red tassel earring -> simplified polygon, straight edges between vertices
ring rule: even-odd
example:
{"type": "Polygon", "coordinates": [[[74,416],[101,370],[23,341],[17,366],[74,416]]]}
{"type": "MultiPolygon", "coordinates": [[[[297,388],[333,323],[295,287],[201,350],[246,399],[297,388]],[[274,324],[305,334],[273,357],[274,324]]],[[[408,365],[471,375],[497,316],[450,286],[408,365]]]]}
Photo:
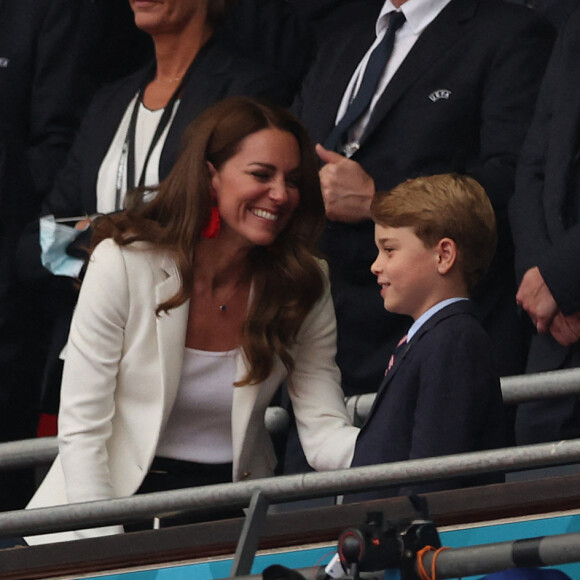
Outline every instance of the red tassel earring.
{"type": "Polygon", "coordinates": [[[201,232],[201,235],[206,238],[211,239],[217,237],[220,231],[221,227],[221,217],[218,208],[214,205],[211,210],[210,218],[208,222],[201,232]]]}

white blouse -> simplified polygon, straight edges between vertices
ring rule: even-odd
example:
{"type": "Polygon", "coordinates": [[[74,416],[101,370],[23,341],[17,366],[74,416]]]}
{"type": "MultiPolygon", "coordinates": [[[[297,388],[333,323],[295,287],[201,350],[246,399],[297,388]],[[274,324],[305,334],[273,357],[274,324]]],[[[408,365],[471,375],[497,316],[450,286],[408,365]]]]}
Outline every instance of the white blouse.
{"type": "Polygon", "coordinates": [[[161,435],[156,454],[157,456],[201,463],[227,463],[233,461],[232,434],[231,423],[234,383],[236,375],[238,349],[222,352],[203,351],[189,348],[185,348],[181,379],[177,396],[167,423],[161,435]]]}

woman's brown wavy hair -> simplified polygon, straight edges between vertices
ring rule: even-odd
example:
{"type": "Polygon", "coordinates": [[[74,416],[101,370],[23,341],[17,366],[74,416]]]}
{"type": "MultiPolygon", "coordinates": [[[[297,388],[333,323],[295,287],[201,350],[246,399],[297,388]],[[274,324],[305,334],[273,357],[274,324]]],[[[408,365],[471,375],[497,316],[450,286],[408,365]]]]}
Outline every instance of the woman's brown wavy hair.
{"type": "Polygon", "coordinates": [[[300,122],[286,109],[247,97],[231,97],[209,108],[190,125],[184,135],[181,153],[168,177],[156,189],[129,194],[126,211],[101,218],[95,221],[94,244],[110,236],[121,246],[144,240],[171,254],[175,260],[183,282],[178,293],[157,307],[156,315],[161,315],[187,301],[192,296],[194,267],[197,245],[203,228],[208,222],[212,205],[211,182],[208,160],[217,170],[239,150],[241,143],[246,137],[263,129],[274,128],[289,132],[297,139],[301,151],[300,201],[289,223],[272,244],[266,247],[256,246],[249,252],[253,274],[253,299],[242,333],[242,348],[249,365],[249,372],[236,386],[262,382],[272,373],[275,357],[279,356],[289,372],[294,366],[289,350],[295,342],[302,322],[322,294],[325,282],[315,255],[315,244],[324,226],[324,209],[318,177],[318,161],[308,134],[300,122]]]}

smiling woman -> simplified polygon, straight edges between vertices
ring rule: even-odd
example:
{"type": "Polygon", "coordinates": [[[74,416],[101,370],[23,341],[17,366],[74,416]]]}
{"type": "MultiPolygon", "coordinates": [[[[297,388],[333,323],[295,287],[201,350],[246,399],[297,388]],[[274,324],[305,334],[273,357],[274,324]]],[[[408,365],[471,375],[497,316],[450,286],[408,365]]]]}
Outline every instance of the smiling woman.
{"type": "MultiPolygon", "coordinates": [[[[325,264],[314,256],[316,240],[325,220],[318,178],[318,164],[307,133],[299,121],[284,109],[239,96],[210,107],[188,128],[182,152],[169,176],[147,196],[135,192],[126,211],[101,218],[95,222],[95,244],[74,316],[65,364],[59,427],[59,455],[29,507],[119,497],[137,493],[274,475],[275,455],[264,422],[264,412],[281,382],[286,378],[306,456],[315,469],[345,468],[350,464],[358,430],[349,423],[334,359],[336,347],[335,321],[325,264]]],[[[123,531],[118,527],[29,538],[29,544],[123,531]]]]}
{"type": "Polygon", "coordinates": [[[245,254],[252,245],[270,245],[286,226],[299,202],[298,178],[300,170],[300,150],[296,138],[289,132],[268,128],[250,135],[241,142],[238,153],[230,159],[218,170],[210,163],[210,172],[212,176],[212,188],[216,203],[223,218],[225,227],[223,233],[224,246],[235,252],[237,247],[245,254]]]}

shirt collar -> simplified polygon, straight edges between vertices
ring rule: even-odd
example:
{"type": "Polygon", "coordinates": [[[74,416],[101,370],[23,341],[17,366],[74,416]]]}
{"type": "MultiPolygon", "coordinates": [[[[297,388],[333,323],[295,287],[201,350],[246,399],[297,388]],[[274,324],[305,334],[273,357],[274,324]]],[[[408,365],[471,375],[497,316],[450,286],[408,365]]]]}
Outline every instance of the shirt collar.
{"type": "Polygon", "coordinates": [[[433,316],[438,312],[447,306],[456,302],[463,300],[468,300],[467,298],[459,297],[444,300],[438,303],[429,309],[420,316],[412,325],[409,329],[407,336],[407,342],[409,342],[412,338],[423,325],[433,316]]]}
{"type": "MultiPolygon", "coordinates": [[[[437,16],[451,0],[409,0],[401,6],[400,10],[405,15],[406,21],[414,34],[419,35],[437,16]]],[[[390,0],[386,0],[382,8],[376,23],[376,33],[378,37],[386,28],[388,24],[388,19],[387,15],[391,12],[397,10],[390,0]]]]}

